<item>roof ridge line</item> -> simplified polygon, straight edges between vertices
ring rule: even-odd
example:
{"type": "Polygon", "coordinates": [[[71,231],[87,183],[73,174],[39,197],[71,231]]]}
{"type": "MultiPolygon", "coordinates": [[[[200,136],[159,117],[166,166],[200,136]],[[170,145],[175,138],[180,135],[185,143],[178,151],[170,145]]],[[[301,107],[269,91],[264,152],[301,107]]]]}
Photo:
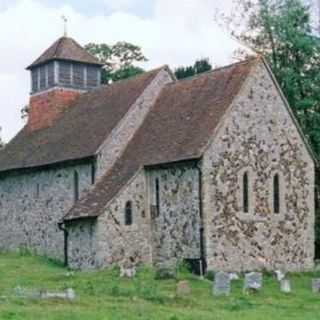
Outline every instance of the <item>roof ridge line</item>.
{"type": "Polygon", "coordinates": [[[260,59],[260,56],[255,56],[255,57],[247,59],[233,63],[223,66],[204,72],[187,77],[188,78],[179,79],[175,82],[171,83],[169,83],[169,85],[171,84],[178,83],[194,79],[195,78],[202,77],[220,70],[238,65],[244,63],[246,63],[251,62],[251,61],[260,59]]]}

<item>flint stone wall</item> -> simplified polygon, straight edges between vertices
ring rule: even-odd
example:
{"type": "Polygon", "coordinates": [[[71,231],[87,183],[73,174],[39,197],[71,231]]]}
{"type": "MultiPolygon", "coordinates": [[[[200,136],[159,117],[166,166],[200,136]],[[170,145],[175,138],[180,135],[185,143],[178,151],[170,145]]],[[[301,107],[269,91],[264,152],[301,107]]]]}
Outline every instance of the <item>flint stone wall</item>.
{"type": "Polygon", "coordinates": [[[260,64],[247,82],[214,140],[205,153],[203,160],[203,202],[207,261],[209,269],[234,271],[266,269],[280,269],[288,271],[299,270],[308,270],[313,267],[314,249],[314,164],[279,94],[264,65],[260,64]],[[244,214],[242,204],[242,178],[245,171],[249,172],[249,213],[244,214]],[[273,213],[273,176],[278,172],[280,179],[280,214],[273,213]]]}
{"type": "Polygon", "coordinates": [[[174,167],[165,169],[143,170],[133,178],[123,190],[107,205],[103,214],[94,221],[86,219],[69,223],[68,229],[69,235],[68,241],[69,247],[69,263],[71,267],[82,268],[101,268],[113,265],[129,267],[141,264],[153,264],[169,267],[174,266],[178,259],[200,257],[200,239],[199,194],[198,171],[195,167],[191,166],[174,167]],[[153,189],[152,184],[157,176],[160,183],[160,216],[156,218],[151,213],[150,209],[154,201],[153,189]],[[132,201],[133,223],[130,227],[124,224],[124,214],[127,201],[132,201]]]}
{"type": "Polygon", "coordinates": [[[29,172],[30,173],[10,174],[9,176],[0,178],[0,249],[15,250],[22,248],[27,248],[31,250],[54,257],[63,258],[63,232],[58,229],[58,223],[74,203],[74,172],[77,171],[79,176],[79,188],[80,196],[84,189],[91,185],[91,164],[82,164],[74,166],[70,166],[63,168],[29,172]]]}
{"type": "Polygon", "coordinates": [[[89,219],[77,222],[69,222],[69,238],[68,242],[69,246],[69,263],[71,267],[82,268],[101,268],[113,265],[128,267],[135,265],[151,263],[150,228],[147,204],[147,200],[146,179],[144,171],[140,171],[128,184],[106,207],[103,214],[93,222],[89,219]],[[133,222],[130,226],[125,225],[125,208],[127,201],[131,201],[133,222]]]}
{"type": "Polygon", "coordinates": [[[187,165],[179,165],[161,169],[155,169],[148,171],[149,197],[149,202],[152,207],[156,209],[155,184],[156,177],[159,182],[159,214],[158,217],[155,209],[151,216],[152,243],[153,249],[153,262],[160,267],[174,267],[177,261],[183,259],[200,259],[200,230],[199,195],[199,172],[195,164],[189,164],[187,165]]]}

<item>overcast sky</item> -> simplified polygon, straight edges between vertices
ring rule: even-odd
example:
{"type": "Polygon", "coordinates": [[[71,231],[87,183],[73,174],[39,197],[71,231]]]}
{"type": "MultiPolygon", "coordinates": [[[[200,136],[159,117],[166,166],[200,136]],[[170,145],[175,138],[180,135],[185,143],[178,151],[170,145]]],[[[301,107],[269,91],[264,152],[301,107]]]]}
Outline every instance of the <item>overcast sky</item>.
{"type": "Polygon", "coordinates": [[[149,69],[166,64],[173,68],[178,66],[192,64],[197,58],[208,57],[214,65],[223,65],[229,63],[231,54],[238,45],[214,22],[214,12],[217,7],[223,10],[230,8],[232,0],[92,0],[0,0],[0,124],[2,131],[1,135],[5,141],[10,140],[24,124],[20,118],[20,109],[29,102],[30,80],[29,72],[24,69],[58,38],[62,36],[63,24],[61,18],[62,13],[69,18],[68,29],[69,35],[83,45],[89,42],[104,43],[114,43],[118,41],[127,41],[141,46],[149,61],[142,67],[149,69]]]}

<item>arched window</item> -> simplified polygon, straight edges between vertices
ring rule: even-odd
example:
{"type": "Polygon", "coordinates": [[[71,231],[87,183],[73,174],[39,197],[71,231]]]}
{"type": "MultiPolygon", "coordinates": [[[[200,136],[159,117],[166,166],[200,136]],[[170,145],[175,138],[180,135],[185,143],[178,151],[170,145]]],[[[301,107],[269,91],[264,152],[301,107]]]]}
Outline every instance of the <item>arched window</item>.
{"type": "Polygon", "coordinates": [[[275,174],[273,180],[273,210],[275,214],[279,214],[280,212],[280,188],[279,175],[277,174],[275,174]]]}
{"type": "Polygon", "coordinates": [[[79,176],[77,171],[74,171],[74,180],[73,178],[74,182],[73,180],[74,186],[74,201],[77,201],[79,198],[79,176]]]}
{"type": "Polygon", "coordinates": [[[248,172],[246,171],[243,176],[243,207],[244,213],[248,213],[249,211],[249,181],[248,172]]]}
{"type": "Polygon", "coordinates": [[[125,225],[127,226],[132,225],[132,205],[131,201],[129,201],[126,203],[125,210],[125,225]]]}
{"type": "Polygon", "coordinates": [[[157,177],[155,180],[155,192],[156,208],[156,216],[159,217],[160,213],[160,191],[159,180],[157,177]]]}

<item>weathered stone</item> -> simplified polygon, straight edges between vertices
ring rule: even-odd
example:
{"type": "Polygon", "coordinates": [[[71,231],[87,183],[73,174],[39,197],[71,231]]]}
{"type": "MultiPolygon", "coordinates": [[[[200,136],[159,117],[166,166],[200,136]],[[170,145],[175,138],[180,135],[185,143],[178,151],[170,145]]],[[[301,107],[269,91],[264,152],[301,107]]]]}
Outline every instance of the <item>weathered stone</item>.
{"type": "Polygon", "coordinates": [[[285,274],[280,270],[276,270],[275,273],[277,281],[279,282],[284,279],[285,279],[285,274]]]}
{"type": "Polygon", "coordinates": [[[214,279],[213,294],[216,295],[229,295],[230,293],[230,277],[228,273],[221,271],[220,271],[216,273],[214,279]]]}
{"type": "Polygon", "coordinates": [[[265,66],[259,65],[245,84],[212,142],[207,148],[202,161],[203,187],[203,195],[202,199],[205,233],[207,268],[213,270],[224,270],[228,272],[266,269],[271,270],[279,269],[289,271],[313,270],[314,253],[314,163],[294,122],[265,66]],[[273,213],[273,177],[277,172],[280,177],[280,214],[273,213]],[[244,215],[242,197],[242,179],[245,171],[249,172],[249,213],[244,215]],[[227,142],[223,141],[225,136],[229,137],[227,142]]]}
{"type": "Polygon", "coordinates": [[[229,276],[230,280],[238,280],[239,278],[238,274],[235,272],[231,272],[233,273],[229,273],[229,276]]]}
{"type": "Polygon", "coordinates": [[[311,284],[312,292],[315,293],[320,293],[320,279],[318,278],[314,278],[311,280],[311,284]]]}
{"type": "Polygon", "coordinates": [[[288,293],[292,292],[291,291],[291,287],[290,280],[288,279],[281,279],[280,282],[280,286],[281,292],[288,293]]]}
{"type": "Polygon", "coordinates": [[[251,290],[256,291],[260,291],[262,287],[262,274],[257,272],[252,272],[250,273],[246,273],[245,276],[244,287],[244,291],[251,290]]]}
{"type": "Polygon", "coordinates": [[[190,294],[190,285],[188,281],[179,281],[176,286],[176,290],[178,295],[186,295],[190,294]]]}
{"type": "Polygon", "coordinates": [[[134,277],[136,274],[136,269],[133,265],[133,267],[127,267],[121,266],[120,269],[120,277],[129,277],[127,278],[134,277]]]}

